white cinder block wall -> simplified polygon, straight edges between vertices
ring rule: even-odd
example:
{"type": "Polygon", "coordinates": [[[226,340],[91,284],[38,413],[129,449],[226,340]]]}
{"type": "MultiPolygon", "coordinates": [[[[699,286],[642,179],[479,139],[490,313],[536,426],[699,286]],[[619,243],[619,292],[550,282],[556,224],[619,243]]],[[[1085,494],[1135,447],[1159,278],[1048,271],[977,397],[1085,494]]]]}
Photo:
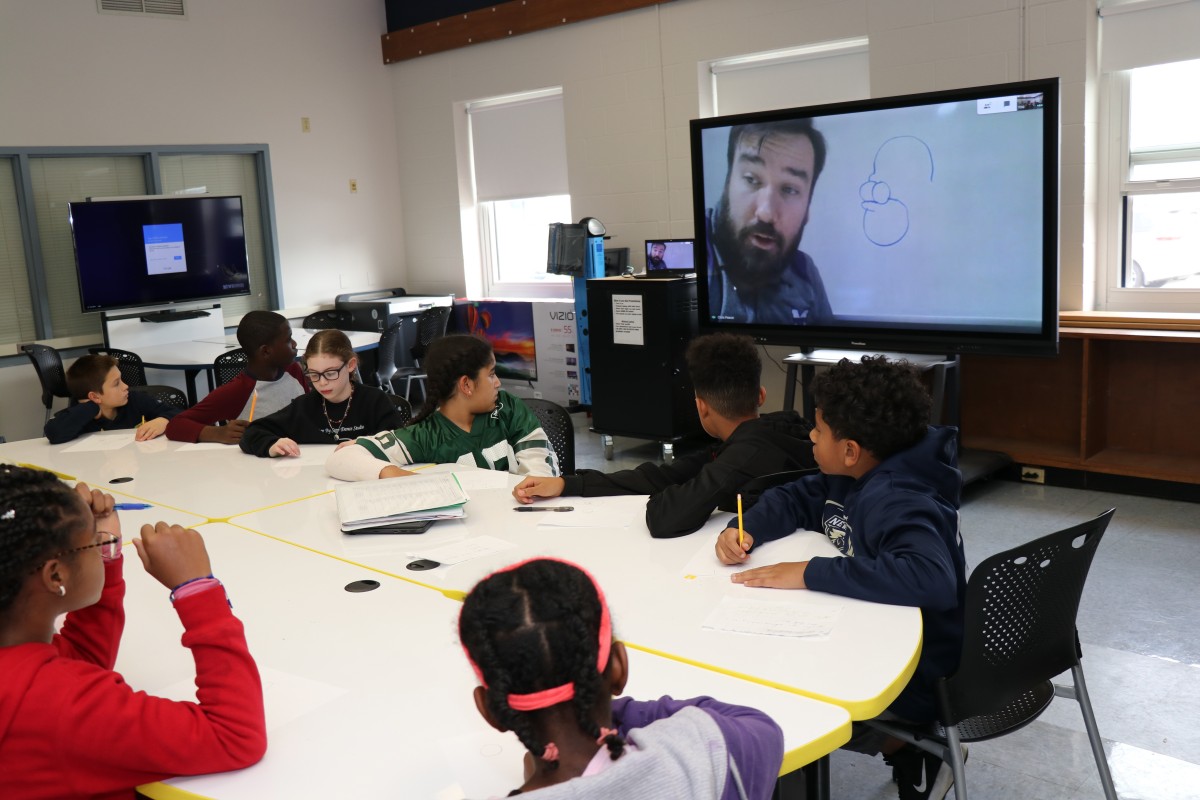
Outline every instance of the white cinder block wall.
{"type": "MultiPolygon", "coordinates": [[[[390,68],[396,108],[409,286],[432,293],[464,291],[458,182],[454,137],[454,103],[555,85],[563,86],[570,190],[575,217],[596,216],[607,225],[613,247],[628,246],[636,254],[645,238],[693,236],[688,121],[699,115],[699,61],[867,35],[873,97],[1054,76],[1063,79],[1062,127],[1061,308],[1081,309],[1094,255],[1096,11],[1092,0],[678,0],[671,3],[404,62],[390,68]]],[[[780,407],[782,372],[767,366],[768,408],[780,407]]],[[[770,348],[777,359],[788,351],[770,348]]]]}

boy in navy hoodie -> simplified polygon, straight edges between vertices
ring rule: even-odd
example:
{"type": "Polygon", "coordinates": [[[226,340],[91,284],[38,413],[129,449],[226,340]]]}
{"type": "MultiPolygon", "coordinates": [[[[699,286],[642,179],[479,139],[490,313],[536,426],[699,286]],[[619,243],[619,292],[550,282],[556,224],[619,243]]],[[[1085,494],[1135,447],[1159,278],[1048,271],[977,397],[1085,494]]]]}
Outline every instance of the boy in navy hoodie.
{"type": "MultiPolygon", "coordinates": [[[[748,586],[811,589],[874,602],[921,607],[923,622],[923,648],[913,679],[881,717],[916,723],[932,721],[936,716],[934,681],[956,670],[963,636],[963,609],[966,581],[958,512],[961,486],[954,427],[929,427],[930,400],[915,369],[905,362],[889,362],[882,356],[865,356],[858,364],[845,359],[815,378],[811,391],[817,407],[812,435],[813,455],[822,473],[767,491],[744,517],[745,537],[740,545],[736,526],[727,527],[717,540],[717,556],[725,564],[750,563],[752,544],[777,539],[799,530],[822,530],[845,556],[757,567],[732,576],[734,581],[748,586]]],[[[952,782],[949,767],[918,749],[857,724],[850,748],[869,753],[883,752],[900,783],[900,798],[944,797],[952,782]]]]}

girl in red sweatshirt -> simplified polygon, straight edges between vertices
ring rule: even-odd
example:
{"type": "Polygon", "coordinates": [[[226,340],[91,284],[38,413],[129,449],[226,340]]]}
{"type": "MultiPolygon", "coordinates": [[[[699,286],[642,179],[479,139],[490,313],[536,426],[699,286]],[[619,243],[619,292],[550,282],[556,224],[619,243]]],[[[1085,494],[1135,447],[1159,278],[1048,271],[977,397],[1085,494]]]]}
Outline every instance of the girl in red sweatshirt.
{"type": "Polygon", "coordinates": [[[16,798],[134,798],[134,786],[173,776],[239,769],[259,761],[265,750],[265,726],[260,677],[247,648],[241,623],[234,617],[221,584],[211,576],[207,553],[199,533],[168,524],[144,525],[133,542],[147,571],[168,589],[184,627],[183,643],[195,658],[198,703],[169,701],[132,690],[113,670],[124,622],[120,523],[111,496],[79,484],[72,490],[48,472],[3,465],[0,475],[0,796],[16,798]],[[66,612],[61,631],[55,634],[55,620],[66,612]]]}

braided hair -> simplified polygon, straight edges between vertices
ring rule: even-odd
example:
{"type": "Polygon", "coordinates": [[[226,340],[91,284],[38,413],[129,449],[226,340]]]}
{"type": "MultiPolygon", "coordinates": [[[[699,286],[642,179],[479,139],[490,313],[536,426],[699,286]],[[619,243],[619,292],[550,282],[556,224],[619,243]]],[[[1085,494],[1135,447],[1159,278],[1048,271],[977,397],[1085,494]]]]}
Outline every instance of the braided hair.
{"type": "Polygon", "coordinates": [[[73,491],[50,472],[0,464],[0,614],[7,612],[17,598],[28,575],[56,554],[70,549],[72,533],[76,524],[82,521],[73,491]]]}
{"type": "Polygon", "coordinates": [[[426,418],[453,396],[459,378],[465,376],[474,380],[480,371],[485,368],[493,361],[494,355],[491,345],[484,339],[472,335],[456,334],[438,338],[430,344],[422,364],[427,376],[424,403],[410,424],[414,424],[426,418]]]}
{"type": "MultiPolygon", "coordinates": [[[[602,732],[595,720],[595,707],[602,698],[602,677],[597,668],[601,622],[601,600],[590,577],[579,568],[559,560],[535,559],[482,580],[465,599],[459,622],[460,639],[486,686],[486,706],[503,728],[513,731],[531,753],[557,767],[557,756],[550,742],[540,740],[537,722],[538,711],[517,711],[510,706],[509,695],[535,693],[570,682],[574,683],[574,697],[569,701],[580,729],[600,743],[602,732]]],[[[614,761],[623,753],[625,741],[617,732],[605,729],[603,741],[614,761]]]]}

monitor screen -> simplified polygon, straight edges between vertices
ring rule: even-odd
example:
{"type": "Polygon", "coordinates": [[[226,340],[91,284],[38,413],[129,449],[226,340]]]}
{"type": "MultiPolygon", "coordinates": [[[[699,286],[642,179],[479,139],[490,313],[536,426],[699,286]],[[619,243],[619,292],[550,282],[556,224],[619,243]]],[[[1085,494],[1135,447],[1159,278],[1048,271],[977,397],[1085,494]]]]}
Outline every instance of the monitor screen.
{"type": "Polygon", "coordinates": [[[693,204],[700,265],[698,288],[701,327],[751,334],[760,342],[793,346],[943,353],[1051,353],[1057,350],[1058,262],[1058,81],[1054,79],[691,121],[693,204]]]}
{"type": "Polygon", "coordinates": [[[198,195],[163,198],[146,198],[68,203],[73,234],[82,308],[83,312],[177,303],[250,294],[250,287],[241,197],[198,195]]]}
{"type": "Polygon", "coordinates": [[[656,239],[645,241],[645,259],[644,264],[647,272],[669,270],[678,272],[691,273],[696,271],[694,260],[694,239],[656,239]]]}

